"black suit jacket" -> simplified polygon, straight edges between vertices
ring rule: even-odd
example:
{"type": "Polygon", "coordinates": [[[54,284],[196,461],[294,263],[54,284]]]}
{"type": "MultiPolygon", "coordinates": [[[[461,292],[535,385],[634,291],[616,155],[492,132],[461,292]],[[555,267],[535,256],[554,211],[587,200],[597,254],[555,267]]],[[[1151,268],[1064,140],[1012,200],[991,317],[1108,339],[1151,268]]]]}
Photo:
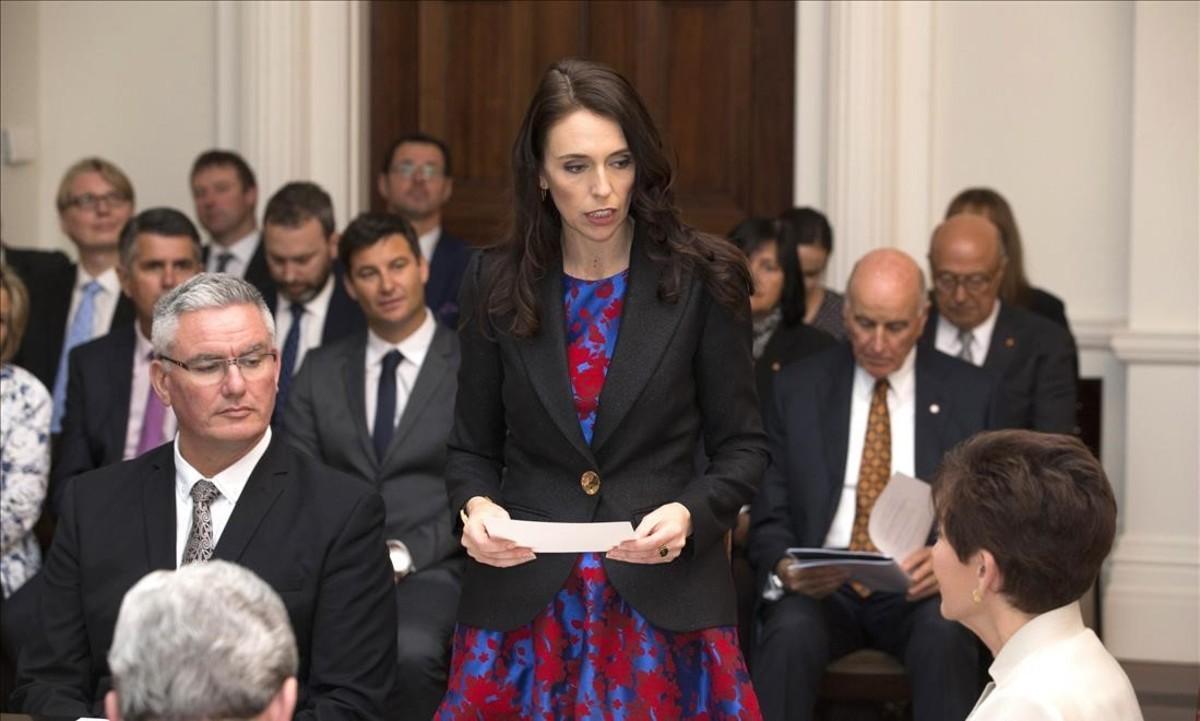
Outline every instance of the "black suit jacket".
{"type": "MultiPolygon", "coordinates": [[[[774,402],[769,405],[766,422],[772,458],[759,495],[753,504],[750,552],[752,561],[764,573],[772,570],[790,546],[822,547],[836,513],[844,485],[855,362],[849,344],[845,343],[786,367],[776,380],[774,402]]],[[[943,455],[956,444],[992,425],[995,384],[986,373],[960,360],[918,346],[915,364],[915,472],[918,478],[929,483],[943,455]]]]}
{"type": "MultiPolygon", "coordinates": [[[[396,620],[390,567],[382,537],[383,507],[380,497],[364,484],[295,453],[277,437],[253,471],[216,546],[214,558],[235,562],[257,573],[280,594],[287,609],[300,651],[298,719],[381,719],[396,670],[396,620]]],[[[176,537],[174,444],[167,444],[140,457],[87,474],[65,489],[63,507],[54,542],[42,571],[41,611],[44,633],[23,649],[13,703],[26,714],[73,717],[103,715],[103,697],[112,684],[106,658],[120,604],[125,592],[148,571],[176,568],[176,537]]]]}
{"type": "Polygon", "coordinates": [[[445,479],[446,443],[452,424],[460,356],[457,335],[439,324],[385,457],[377,458],[366,422],[365,393],[365,361],[367,334],[365,330],[334,344],[311,351],[291,387],[285,418],[290,442],[299,449],[330,466],[370,483],[382,494],[386,510],[385,538],[402,541],[408,548],[418,573],[452,559],[461,564],[462,551],[447,500],[445,479]]]}
{"type": "MultiPolygon", "coordinates": [[[[273,297],[276,291],[276,287],[273,279],[270,274],[265,255],[265,248],[260,231],[257,247],[242,277],[260,291],[264,299],[273,297]]],[[[206,266],[213,246],[211,243],[203,247],[203,260],[206,266]]]]}
{"type": "MultiPolygon", "coordinates": [[[[30,311],[26,334],[13,362],[31,372],[49,389],[53,390],[69,320],[70,307],[77,274],[76,263],[45,262],[29,279],[23,276],[30,293],[30,311]]],[[[117,329],[135,322],[136,311],[132,303],[124,293],[119,294],[110,329],[117,329]]],[[[6,258],[14,253],[14,249],[6,249],[6,258]]]]}
{"type": "MultiPolygon", "coordinates": [[[[339,262],[334,266],[333,277],[333,287],[322,331],[321,344],[327,345],[354,334],[364,332],[367,326],[365,317],[359,304],[351,298],[345,288],[343,270],[339,262]]],[[[277,311],[278,292],[273,289],[269,296],[263,296],[273,316],[277,311]]],[[[283,338],[276,340],[282,346],[283,338]]]]}
{"type": "MultiPolygon", "coordinates": [[[[681,502],[691,512],[692,532],[681,556],[668,564],[644,565],[605,560],[606,575],[625,600],[661,629],[688,630],[736,623],[735,602],[724,538],[741,506],[752,498],[767,459],[753,379],[748,305],[738,314],[714,300],[696,275],[685,275],[678,301],[668,304],[657,297],[658,268],[648,255],[641,224],[633,244],[621,327],[601,395],[591,446],[585,443],[572,397],[566,357],[561,262],[556,262],[536,284],[542,320],[538,335],[519,339],[496,328],[508,326],[503,318],[483,331],[477,318],[468,318],[460,331],[463,358],[446,476],[452,510],[456,512],[473,496],[488,496],[505,507],[515,519],[571,522],[640,520],[646,513],[668,502],[681,502]],[[703,439],[709,463],[698,472],[693,461],[698,437],[703,439]],[[599,475],[599,490],[588,496],[581,483],[587,471],[599,475]]],[[[507,630],[528,622],[547,605],[568,576],[575,561],[573,554],[544,554],[531,562],[503,570],[468,560],[458,620],[479,627],[507,630]]],[[[473,315],[475,291],[495,256],[488,253],[468,271],[462,295],[465,311],[473,315]]]]}
{"type": "Polygon", "coordinates": [[[52,473],[50,496],[56,509],[64,482],[71,477],[123,460],[128,425],[136,335],[135,325],[130,322],[106,335],[77,347],[69,353],[67,399],[58,458],[52,473]]]}
{"type": "Polygon", "coordinates": [[[755,379],[761,407],[765,416],[766,408],[773,397],[773,386],[775,377],[786,366],[800,359],[821,351],[837,344],[837,340],[830,334],[815,327],[802,323],[790,326],[780,325],[771,336],[761,355],[755,362],[755,379]]]}
{"type": "MultiPolygon", "coordinates": [[[[1074,433],[1076,429],[1077,365],[1076,347],[1070,333],[1055,323],[1029,311],[1006,304],[1001,304],[983,368],[999,380],[1003,392],[998,415],[1000,427],[1026,429],[1056,433],[1074,433]]],[[[932,309],[920,344],[935,351],[938,312],[932,309]]]]}
{"type": "Polygon", "coordinates": [[[433,310],[437,318],[450,329],[457,329],[459,316],[459,293],[465,271],[474,252],[470,245],[463,240],[443,231],[435,247],[430,263],[429,277],[425,286],[426,305],[433,310]]]}

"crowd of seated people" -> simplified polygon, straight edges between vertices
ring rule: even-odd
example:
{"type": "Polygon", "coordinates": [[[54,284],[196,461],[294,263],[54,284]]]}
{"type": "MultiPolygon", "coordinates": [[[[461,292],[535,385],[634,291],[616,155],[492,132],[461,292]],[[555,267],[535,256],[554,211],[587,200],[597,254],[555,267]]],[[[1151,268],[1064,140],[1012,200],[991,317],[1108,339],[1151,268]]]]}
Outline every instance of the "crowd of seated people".
{"type": "MultiPolygon", "coordinates": [[[[458,291],[473,255],[470,244],[442,230],[441,211],[453,193],[449,148],[437,138],[417,133],[398,138],[383,159],[376,184],[388,212],[361,214],[339,230],[329,194],[311,181],[288,182],[269,198],[259,227],[256,176],[243,157],[222,149],[201,153],[188,176],[198,229],[180,208],[137,209],[133,182],[109,160],[88,157],[67,169],[56,199],[61,225],[78,256],[4,245],[0,297],[0,364],[3,549],[0,553],[6,709],[54,716],[129,716],[135,700],[106,696],[127,667],[117,611],[127,590],[148,573],[217,558],[250,568],[278,593],[296,637],[294,655],[264,689],[264,708],[237,711],[332,718],[432,718],[445,691],[465,557],[444,479],[460,366],[458,291]]],[[[866,527],[874,502],[896,471],[930,483],[946,454],[981,431],[1015,429],[1061,434],[1075,430],[1076,349],[1061,300],[1027,282],[1015,214],[999,192],[973,187],[953,198],[921,261],[889,248],[858,257],[843,294],[825,285],[834,229],[818,209],[790,208],[773,218],[749,218],[727,233],[749,269],[754,379],[772,459],[754,501],[742,509],[731,538],[731,560],[738,589],[739,631],[764,719],[812,719],[821,677],[830,661],[862,647],[883,649],[904,663],[911,681],[914,719],[965,719],[980,693],[981,648],[942,597],[934,527],[925,546],[899,561],[911,584],[902,592],[871,589],[827,568],[797,570],[787,552],[795,546],[876,551],[866,527]]],[[[991,539],[951,536],[959,560],[989,552],[991,539]]],[[[987,555],[985,588],[1003,595],[1005,566],[987,555]]],[[[942,524],[955,517],[946,503],[967,493],[942,484],[942,524]]]]}

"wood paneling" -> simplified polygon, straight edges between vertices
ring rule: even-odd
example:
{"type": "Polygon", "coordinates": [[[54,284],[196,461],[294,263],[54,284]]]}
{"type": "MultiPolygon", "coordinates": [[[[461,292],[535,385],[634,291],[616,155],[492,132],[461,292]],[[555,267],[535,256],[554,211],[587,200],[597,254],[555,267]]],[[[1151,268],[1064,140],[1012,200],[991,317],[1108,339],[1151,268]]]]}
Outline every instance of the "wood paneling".
{"type": "Polygon", "coordinates": [[[641,2],[585,1],[543,2],[427,1],[415,3],[375,2],[372,7],[371,128],[372,158],[380,158],[393,138],[415,128],[446,139],[454,155],[455,194],[445,212],[444,225],[478,244],[496,239],[502,231],[507,208],[510,146],[536,82],[549,63],[566,56],[588,57],[612,65],[634,83],[657,123],[676,162],[676,197],[686,221],[707,231],[723,233],[749,214],[775,214],[791,203],[794,65],[794,5],[788,2],[641,2]]]}

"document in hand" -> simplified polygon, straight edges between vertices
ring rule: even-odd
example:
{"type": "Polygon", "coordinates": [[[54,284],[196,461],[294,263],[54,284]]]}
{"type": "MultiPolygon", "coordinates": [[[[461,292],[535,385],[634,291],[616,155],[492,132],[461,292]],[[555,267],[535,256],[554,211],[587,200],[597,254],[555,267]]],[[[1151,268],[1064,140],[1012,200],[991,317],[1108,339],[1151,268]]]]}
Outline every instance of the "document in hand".
{"type": "Polygon", "coordinates": [[[539,522],[496,518],[489,518],[484,521],[485,528],[492,537],[513,541],[538,553],[560,553],[605,552],[625,541],[634,538],[634,530],[631,522],[571,523],[539,522]]]}
{"type": "Polygon", "coordinates": [[[871,539],[881,553],[853,552],[819,548],[794,548],[787,551],[801,567],[820,566],[837,566],[849,573],[851,578],[874,590],[903,591],[907,589],[909,579],[896,563],[926,544],[935,517],[929,484],[901,473],[895,473],[876,500],[868,522],[868,531],[871,539]]]}

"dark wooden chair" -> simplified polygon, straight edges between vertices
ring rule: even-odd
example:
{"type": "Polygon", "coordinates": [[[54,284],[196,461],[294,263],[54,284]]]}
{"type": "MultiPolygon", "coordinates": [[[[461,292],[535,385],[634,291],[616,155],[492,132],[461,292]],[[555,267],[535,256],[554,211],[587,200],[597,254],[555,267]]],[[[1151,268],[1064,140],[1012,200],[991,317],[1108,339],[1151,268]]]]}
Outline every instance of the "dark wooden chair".
{"type": "Polygon", "coordinates": [[[863,648],[832,662],[827,668],[818,693],[817,718],[823,721],[908,721],[911,717],[911,688],[903,665],[893,657],[881,651],[863,648]]]}

